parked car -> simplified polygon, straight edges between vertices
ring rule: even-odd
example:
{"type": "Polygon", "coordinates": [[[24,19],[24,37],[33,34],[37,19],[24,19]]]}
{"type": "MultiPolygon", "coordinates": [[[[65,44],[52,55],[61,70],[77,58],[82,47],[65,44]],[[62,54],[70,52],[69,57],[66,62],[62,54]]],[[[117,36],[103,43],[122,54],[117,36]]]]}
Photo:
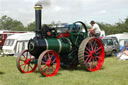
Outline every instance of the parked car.
{"type": "Polygon", "coordinates": [[[120,46],[118,41],[116,37],[103,37],[102,41],[104,45],[105,51],[105,55],[107,55],[116,56],[116,52],[117,54],[120,50],[120,46]]]}

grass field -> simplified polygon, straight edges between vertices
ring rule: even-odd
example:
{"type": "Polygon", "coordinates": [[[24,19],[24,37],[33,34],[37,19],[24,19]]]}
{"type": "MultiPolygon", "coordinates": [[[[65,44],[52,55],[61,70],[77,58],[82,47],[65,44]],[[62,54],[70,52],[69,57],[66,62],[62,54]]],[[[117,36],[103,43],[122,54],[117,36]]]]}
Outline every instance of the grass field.
{"type": "Polygon", "coordinates": [[[84,70],[83,70],[79,67],[75,70],[68,70],[60,69],[57,75],[53,77],[42,77],[40,73],[39,73],[37,69],[36,72],[27,74],[23,74],[18,71],[16,67],[16,58],[14,57],[8,56],[10,57],[0,57],[0,85],[128,85],[128,61],[119,61],[114,57],[112,57],[106,58],[103,66],[101,70],[94,72],[88,72],[84,70]]]}

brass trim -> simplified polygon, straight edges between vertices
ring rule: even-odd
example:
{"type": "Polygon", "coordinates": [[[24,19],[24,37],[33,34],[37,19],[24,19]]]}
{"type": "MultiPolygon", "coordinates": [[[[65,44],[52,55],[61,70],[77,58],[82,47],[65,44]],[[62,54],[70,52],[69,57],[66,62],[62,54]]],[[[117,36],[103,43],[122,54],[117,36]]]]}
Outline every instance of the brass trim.
{"type": "Polygon", "coordinates": [[[42,6],[35,6],[35,8],[34,6],[35,10],[41,10],[42,8],[42,6]]]}

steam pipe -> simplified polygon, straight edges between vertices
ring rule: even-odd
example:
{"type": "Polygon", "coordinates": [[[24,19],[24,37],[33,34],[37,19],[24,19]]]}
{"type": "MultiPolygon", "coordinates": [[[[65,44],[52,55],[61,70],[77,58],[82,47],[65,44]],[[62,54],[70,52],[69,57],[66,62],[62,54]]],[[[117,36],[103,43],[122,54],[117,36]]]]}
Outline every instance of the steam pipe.
{"type": "Polygon", "coordinates": [[[37,37],[42,37],[41,28],[41,15],[42,5],[35,5],[34,9],[35,7],[35,24],[36,24],[35,26],[36,30],[35,28],[36,36],[37,37]]]}

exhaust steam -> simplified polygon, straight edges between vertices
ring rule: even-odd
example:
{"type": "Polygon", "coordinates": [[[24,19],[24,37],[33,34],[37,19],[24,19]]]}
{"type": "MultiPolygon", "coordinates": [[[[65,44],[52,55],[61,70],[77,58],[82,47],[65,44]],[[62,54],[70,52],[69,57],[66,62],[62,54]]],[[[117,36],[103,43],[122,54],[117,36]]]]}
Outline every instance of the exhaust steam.
{"type": "Polygon", "coordinates": [[[36,6],[43,6],[41,5],[46,6],[50,6],[51,4],[51,0],[38,0],[35,5],[36,6]]]}

